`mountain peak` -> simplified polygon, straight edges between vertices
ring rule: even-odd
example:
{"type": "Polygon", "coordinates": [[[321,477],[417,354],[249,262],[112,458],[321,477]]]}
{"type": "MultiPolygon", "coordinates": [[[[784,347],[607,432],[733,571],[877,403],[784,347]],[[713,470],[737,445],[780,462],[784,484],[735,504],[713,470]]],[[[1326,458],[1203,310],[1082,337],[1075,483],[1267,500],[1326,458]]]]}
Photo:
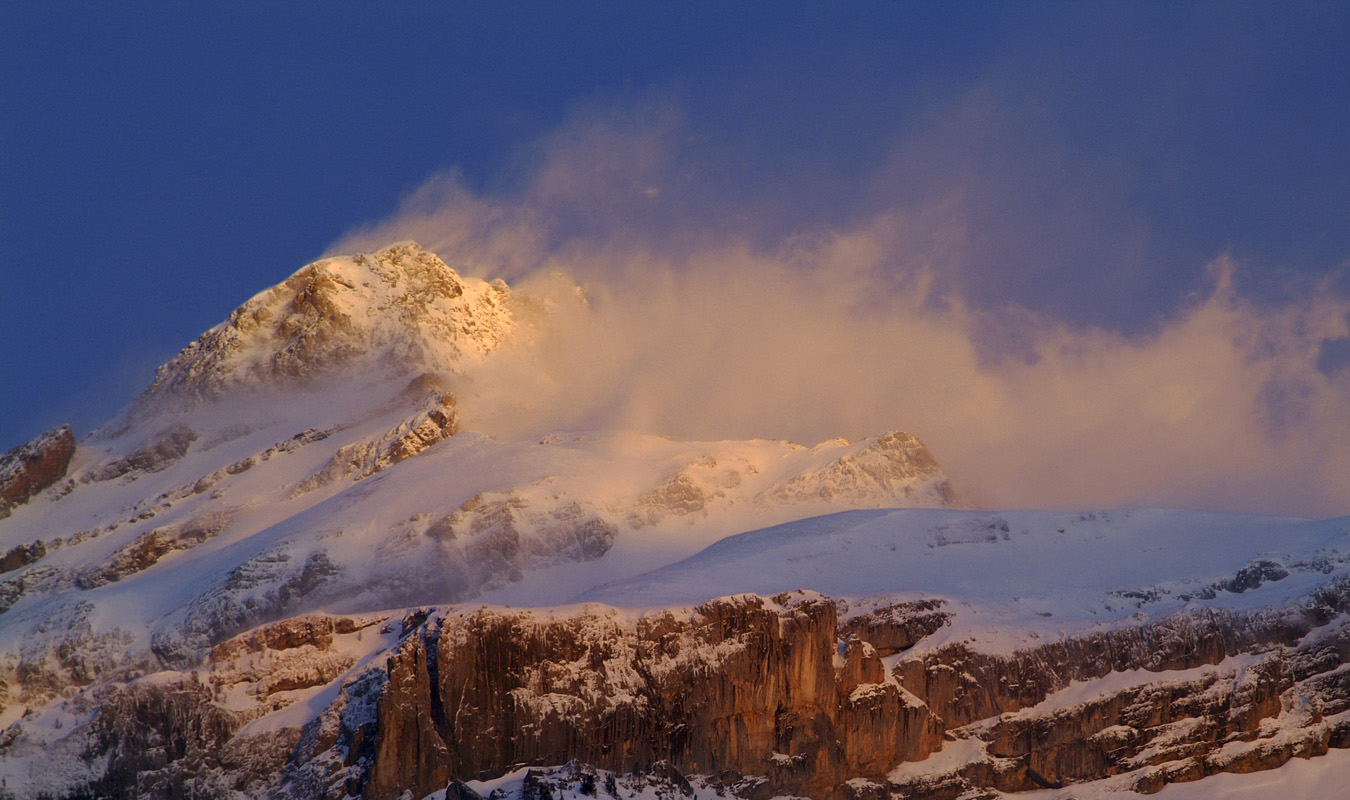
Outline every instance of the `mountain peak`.
{"type": "Polygon", "coordinates": [[[464,361],[477,359],[494,349],[514,326],[509,290],[504,283],[465,277],[415,242],[399,242],[372,253],[322,259],[305,266],[280,283],[261,292],[234,310],[226,321],[208,331],[158,370],[154,382],[138,402],[141,407],[162,399],[197,404],[240,386],[290,386],[363,366],[396,373],[413,370],[457,373],[464,361]]]}

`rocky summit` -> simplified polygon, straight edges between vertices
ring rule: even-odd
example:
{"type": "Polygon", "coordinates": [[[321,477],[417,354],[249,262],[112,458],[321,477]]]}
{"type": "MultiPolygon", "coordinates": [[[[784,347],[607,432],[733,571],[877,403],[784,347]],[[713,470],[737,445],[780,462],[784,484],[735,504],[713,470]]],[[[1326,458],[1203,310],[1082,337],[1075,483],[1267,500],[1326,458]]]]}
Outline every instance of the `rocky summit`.
{"type": "Polygon", "coordinates": [[[242,385],[284,386],[340,374],[359,366],[376,366],[387,373],[416,370],[453,373],[463,361],[479,358],[499,345],[514,325],[509,288],[503,283],[462,277],[437,256],[410,242],[393,245],[373,254],[321,260],[307,266],[238,307],[227,320],[201,336],[160,369],[137,406],[149,406],[165,398],[196,403],[242,385]]]}
{"type": "MultiPolygon", "coordinates": [[[[0,798],[436,799],[565,797],[868,800],[897,798],[1096,797],[1281,769],[1299,758],[1345,770],[1350,739],[1350,522],[1165,510],[976,511],[922,440],[900,429],[808,446],[781,440],[685,441],[615,427],[512,436],[487,428],[463,397],[522,407],[533,398],[502,393],[502,363],[567,330],[553,319],[560,300],[468,276],[412,242],[366,254],[320,260],[254,297],[172,359],[131,407],[83,439],[62,427],[0,457],[0,798]]],[[[585,314],[585,295],[572,286],[565,300],[585,314]]]]}

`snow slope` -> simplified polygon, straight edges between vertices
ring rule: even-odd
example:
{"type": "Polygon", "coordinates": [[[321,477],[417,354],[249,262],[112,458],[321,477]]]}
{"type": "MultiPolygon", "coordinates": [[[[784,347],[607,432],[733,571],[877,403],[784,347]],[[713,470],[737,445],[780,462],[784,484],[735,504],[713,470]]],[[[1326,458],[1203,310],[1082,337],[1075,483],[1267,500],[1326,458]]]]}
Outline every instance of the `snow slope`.
{"type": "Polygon", "coordinates": [[[1129,619],[1141,611],[1159,615],[1191,604],[1238,609],[1280,605],[1350,571],[1350,517],[1316,521],[1216,512],[1141,509],[1079,513],[924,510],[849,511],[727,537],[690,558],[633,578],[609,583],[580,594],[577,599],[633,607],[691,604],[739,591],[769,595],[799,587],[853,600],[858,607],[895,599],[946,598],[955,617],[941,635],[926,638],[923,646],[939,646],[948,640],[967,639],[989,649],[1002,650],[1033,637],[1048,637],[1129,619]]]}

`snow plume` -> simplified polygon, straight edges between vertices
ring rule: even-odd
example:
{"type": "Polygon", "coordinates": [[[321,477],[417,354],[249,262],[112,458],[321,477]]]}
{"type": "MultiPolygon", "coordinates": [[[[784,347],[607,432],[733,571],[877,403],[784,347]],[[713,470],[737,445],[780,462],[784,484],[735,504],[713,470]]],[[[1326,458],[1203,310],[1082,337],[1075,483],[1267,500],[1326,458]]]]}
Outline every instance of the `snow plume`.
{"type": "MultiPolygon", "coordinates": [[[[758,204],[735,208],[686,138],[679,115],[648,110],[632,116],[580,115],[522,160],[511,187],[489,194],[472,192],[454,175],[436,177],[410,198],[393,218],[345,237],[332,251],[368,251],[398,239],[417,239],[463,272],[506,279],[541,296],[568,291],[579,282],[590,300],[590,312],[561,314],[551,336],[496,360],[462,395],[465,426],[513,437],[567,429],[629,429],[695,439],[769,437],[814,443],[833,436],[858,437],[898,427],[920,435],[972,500],[987,507],[1181,506],[1320,516],[1350,514],[1350,369],[1318,369],[1323,347],[1349,336],[1350,302],[1322,286],[1270,303],[1243,294],[1233,283],[1242,266],[1217,253],[1203,289],[1142,330],[1124,332],[981,297],[949,278],[967,268],[973,235],[960,210],[968,187],[910,202],[872,207],[848,220],[770,237],[757,221],[758,204]]],[[[1095,296],[1082,302],[1110,305],[1112,297],[1095,296]]]]}

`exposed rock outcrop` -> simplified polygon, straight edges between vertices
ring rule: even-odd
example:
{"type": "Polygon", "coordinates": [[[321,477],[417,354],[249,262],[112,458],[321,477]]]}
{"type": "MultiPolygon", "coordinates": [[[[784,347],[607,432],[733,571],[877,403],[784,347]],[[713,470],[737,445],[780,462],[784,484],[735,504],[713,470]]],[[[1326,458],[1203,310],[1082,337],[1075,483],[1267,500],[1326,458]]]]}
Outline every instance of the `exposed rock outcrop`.
{"type": "Polygon", "coordinates": [[[875,652],[859,644],[837,670],[835,603],[813,594],[790,594],[768,600],[748,595],[709,602],[687,616],[665,612],[633,620],[598,605],[571,617],[550,617],[530,612],[485,611],[427,621],[387,662],[388,686],[379,706],[380,741],[364,792],[371,798],[393,798],[409,787],[417,794],[442,789],[449,778],[498,775],[514,763],[557,764],[571,759],[613,770],[630,771],[665,760],[686,772],[767,775],[772,786],[813,797],[830,798],[846,774],[882,775],[898,759],[924,757],[940,744],[940,730],[923,703],[883,677],[875,652]]]}
{"type": "Polygon", "coordinates": [[[96,627],[98,609],[88,601],[54,603],[49,614],[38,624],[31,627],[14,661],[8,660],[0,664],[0,680],[7,684],[6,697],[0,696],[0,711],[12,701],[29,706],[39,706],[53,698],[69,694],[101,680],[112,681],[133,680],[159,668],[154,659],[135,647],[135,637],[121,628],[103,629],[96,627]]]}
{"type": "Polygon", "coordinates": [[[100,466],[81,476],[82,481],[105,481],[121,478],[133,480],[143,474],[160,472],[170,467],[184,457],[198,436],[192,429],[180,424],[158,433],[153,439],[125,456],[100,466]]]}
{"type": "Polygon", "coordinates": [[[215,645],[255,626],[281,619],[300,610],[299,606],[312,607],[330,596],[342,571],[324,552],[313,553],[301,559],[281,550],[272,550],[259,555],[229,572],[207,591],[189,601],[184,611],[183,621],[176,627],[157,631],[151,636],[151,647],[156,656],[167,665],[180,668],[199,664],[215,645]]]}
{"type": "Polygon", "coordinates": [[[45,433],[29,442],[12,449],[0,457],[0,520],[10,515],[13,508],[26,502],[65,476],[76,449],[75,439],[70,426],[63,426],[45,433]]]}
{"type": "Polygon", "coordinates": [[[888,656],[908,649],[924,638],[932,634],[948,623],[952,614],[943,610],[946,602],[935,598],[915,601],[885,604],[846,618],[841,624],[841,631],[873,645],[881,656],[888,656]]]}
{"type": "Polygon", "coordinates": [[[888,789],[909,798],[944,798],[975,793],[982,787],[1012,793],[1120,776],[1115,786],[1145,793],[1157,792],[1165,783],[1190,781],[1221,772],[1246,772],[1277,768],[1293,757],[1310,757],[1350,745],[1350,687],[1344,686],[1344,652],[1337,656],[1337,665],[1326,672],[1328,647],[1340,650],[1348,643],[1345,625],[1291,651],[1276,651],[1226,670],[1218,669],[1192,679],[1158,675],[1151,683],[1122,689],[1107,689],[1087,701],[1005,715],[993,722],[972,725],[961,735],[980,743],[978,754],[951,770],[923,774],[911,769],[892,776],[888,789]]]}
{"type": "Polygon", "coordinates": [[[550,509],[534,509],[514,492],[492,495],[476,495],[454,512],[429,525],[426,531],[453,560],[463,562],[464,599],[484,590],[498,588],[520,579],[525,570],[565,561],[593,561],[609,551],[618,535],[618,528],[591,507],[572,502],[550,509]]]}
{"type": "Polygon", "coordinates": [[[697,607],[635,614],[597,605],[554,611],[429,607],[374,631],[381,619],[312,615],[268,624],[215,646],[208,671],[151,675],[106,695],[90,729],[91,750],[108,768],[88,783],[101,797],[177,797],[180,790],[211,798],[241,791],[276,798],[395,798],[454,788],[454,797],[473,797],[464,781],[496,777],[533,764],[513,798],[563,788],[660,785],[676,795],[760,798],[786,794],[825,799],[974,797],[1100,780],[1143,792],[1217,773],[1259,770],[1350,745],[1350,624],[1343,616],[1350,587],[1334,581],[1291,607],[1262,612],[1187,613],[1001,655],[950,644],[910,656],[902,643],[946,622],[941,602],[886,603],[839,619],[840,602],[809,592],[724,597],[697,607]],[[334,691],[333,700],[308,725],[243,733],[246,722],[317,692],[334,691]],[[372,637],[379,659],[356,666],[361,633],[372,637]],[[1068,700],[1055,699],[1071,683],[1086,685],[1068,700]],[[869,631],[890,643],[881,650],[863,637],[869,631]],[[929,767],[933,752],[953,752],[929,767]]]}
{"type": "Polygon", "coordinates": [[[94,743],[99,751],[106,754],[109,768],[91,789],[94,796],[130,800],[147,797],[204,797],[209,799],[229,797],[227,784],[214,778],[221,773],[220,754],[240,724],[236,716],[212,703],[209,689],[198,682],[187,680],[166,683],[140,682],[118,690],[105,700],[94,722],[94,743]]]}
{"type": "Polygon", "coordinates": [[[48,547],[41,541],[36,541],[31,543],[18,545],[10,549],[0,559],[0,573],[9,572],[27,566],[36,562],[46,555],[48,547]]]}
{"type": "Polygon", "coordinates": [[[1035,705],[1074,681],[1088,681],[1119,671],[1142,669],[1154,672],[1187,669],[1220,662],[1226,657],[1282,645],[1291,646],[1312,629],[1325,624],[1350,607],[1350,584],[1340,581],[1314,593],[1299,606],[1260,613],[1244,613],[1219,609],[1185,611],[1137,625],[1067,638],[1035,648],[1017,650],[1009,655],[976,652],[958,642],[898,663],[896,676],[909,690],[926,699],[951,728],[1035,705]]]}
{"type": "Polygon", "coordinates": [[[818,797],[974,797],[980,790],[1021,791],[1119,775],[1141,792],[1217,772],[1273,768],[1292,758],[1350,745],[1350,682],[1341,666],[1350,660],[1350,625],[1326,627],[1347,604],[1345,586],[1332,583],[1292,608],[1260,613],[1183,613],[1107,634],[1092,634],[1000,657],[951,646],[899,661],[888,675],[878,649],[860,635],[872,631],[896,654],[946,623],[940,602],[920,601],[877,607],[838,624],[836,604],[816,595],[742,596],[712,601],[687,616],[666,611],[632,619],[597,605],[568,616],[486,610],[452,616],[421,615],[407,623],[410,633],[384,666],[388,689],[378,701],[375,750],[360,787],[367,797],[393,798],[404,788],[429,793],[449,780],[500,775],[514,764],[555,764],[570,759],[617,772],[640,771],[664,759],[683,774],[760,776],[763,791],[818,797]],[[1041,711],[1031,708],[1071,682],[1100,680],[1115,672],[1143,669],[1158,672],[1123,689],[1108,688],[1089,701],[1041,711]],[[979,745],[972,759],[948,772],[923,773],[924,759],[943,745],[944,730],[979,745]],[[1234,655],[1249,661],[1192,677],[1171,678],[1168,673],[1221,663],[1234,655]],[[897,763],[920,769],[891,773],[897,763]]]}
{"type": "Polygon", "coordinates": [[[192,548],[226,530],[233,515],[230,509],[208,513],[200,517],[180,524],[156,528],[140,536],[133,542],[115,552],[107,563],[86,569],[76,577],[76,585],[82,589],[90,589],[117,581],[148,568],[173,551],[192,548]]]}
{"type": "Polygon", "coordinates": [[[355,480],[361,480],[420,453],[429,447],[457,433],[460,428],[455,397],[449,392],[428,397],[418,412],[377,438],[367,441],[359,441],[339,448],[321,469],[297,485],[292,494],[296,496],[349,477],[355,480]]]}
{"type": "Polygon", "coordinates": [[[292,618],[262,626],[218,645],[211,651],[211,661],[216,664],[267,651],[282,651],[310,647],[321,651],[328,650],[332,645],[334,636],[352,633],[384,620],[382,616],[366,619],[320,615],[312,615],[292,618]]]}
{"type": "Polygon", "coordinates": [[[913,434],[894,430],[871,439],[864,448],[821,469],[792,478],[765,491],[760,497],[761,501],[799,503],[813,500],[846,503],[861,507],[872,504],[877,507],[918,504],[960,508],[963,503],[946,474],[926,446],[913,434]]]}
{"type": "Polygon", "coordinates": [[[502,283],[463,278],[435,255],[408,241],[368,255],[325,259],[303,267],[280,284],[257,295],[233,311],[227,321],[205,333],[157,371],[154,383],[137,401],[136,412],[144,414],[162,404],[193,405],[240,386],[278,387],[301,384],[361,365],[399,373],[419,368],[452,372],[460,359],[477,357],[497,346],[513,326],[509,289],[502,283]]]}

